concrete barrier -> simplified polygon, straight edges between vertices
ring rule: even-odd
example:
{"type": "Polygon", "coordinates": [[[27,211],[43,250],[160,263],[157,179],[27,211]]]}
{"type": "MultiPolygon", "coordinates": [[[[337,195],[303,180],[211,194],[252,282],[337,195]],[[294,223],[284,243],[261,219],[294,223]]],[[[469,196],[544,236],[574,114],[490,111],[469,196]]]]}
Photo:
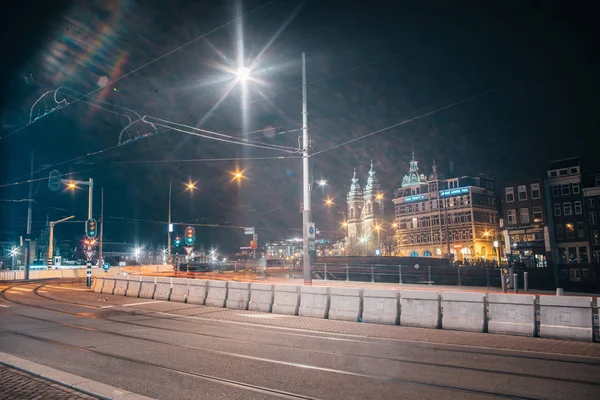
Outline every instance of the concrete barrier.
{"type": "Polygon", "coordinates": [[[228,284],[228,291],[226,303],[226,308],[246,310],[248,309],[248,305],[250,298],[250,283],[246,282],[238,282],[230,281],[228,284]]]}
{"type": "Polygon", "coordinates": [[[365,289],[363,292],[363,304],[362,321],[368,323],[389,324],[394,325],[399,322],[399,309],[398,292],[394,290],[381,290],[365,289]]]}
{"type": "Polygon", "coordinates": [[[207,280],[207,287],[208,291],[205,304],[208,306],[219,307],[224,308],[226,303],[228,291],[228,281],[207,280]]]}
{"type": "Polygon", "coordinates": [[[124,296],[126,293],[129,281],[126,276],[120,276],[116,277],[116,283],[114,289],[113,294],[116,295],[124,296]]]}
{"type": "Polygon", "coordinates": [[[320,287],[300,286],[300,306],[298,311],[298,315],[319,318],[328,318],[329,304],[329,287],[320,287]]]}
{"type": "Polygon", "coordinates": [[[400,325],[407,326],[434,328],[440,327],[440,300],[438,292],[430,291],[400,291],[401,300],[400,319],[400,325]]]}
{"type": "Polygon", "coordinates": [[[252,311],[267,312],[267,313],[272,311],[273,301],[273,284],[255,283],[251,283],[250,288],[250,300],[249,304],[248,309],[252,311]]]}
{"type": "Polygon", "coordinates": [[[126,293],[125,295],[128,297],[132,297],[137,298],[139,295],[140,290],[141,286],[141,277],[135,276],[129,276],[129,281],[126,293]]]}
{"type": "Polygon", "coordinates": [[[172,286],[170,298],[170,301],[185,302],[188,294],[189,284],[189,280],[182,278],[172,278],[172,286]]]}
{"type": "Polygon", "coordinates": [[[114,277],[111,278],[105,277],[104,282],[101,293],[104,294],[113,294],[114,287],[116,282],[114,277]]]}
{"type": "Polygon", "coordinates": [[[587,341],[593,341],[592,297],[556,296],[540,296],[540,336],[547,338],[587,341]]]}
{"type": "Polygon", "coordinates": [[[159,300],[168,301],[170,297],[171,289],[172,285],[171,278],[161,277],[156,277],[156,286],[154,295],[154,299],[159,300]]]}
{"type": "Polygon", "coordinates": [[[97,293],[101,293],[103,284],[104,282],[104,278],[102,277],[97,277],[93,279],[92,290],[97,293]]]}
{"type": "Polygon", "coordinates": [[[204,305],[205,303],[207,292],[207,280],[195,280],[191,279],[187,280],[189,284],[189,291],[187,295],[187,303],[194,304],[204,305]]]}
{"type": "Polygon", "coordinates": [[[339,320],[359,322],[361,320],[362,308],[362,290],[353,288],[330,288],[330,302],[328,318],[332,320],[339,320]]]}
{"type": "Polygon", "coordinates": [[[479,332],[484,332],[486,323],[485,306],[486,297],[485,293],[455,292],[442,292],[442,328],[446,329],[479,332]]]}
{"type": "Polygon", "coordinates": [[[490,293],[487,298],[488,302],[488,332],[491,333],[530,336],[535,336],[535,295],[518,295],[490,293]]]}
{"type": "Polygon", "coordinates": [[[140,290],[139,295],[140,298],[151,299],[153,298],[156,285],[155,282],[155,278],[153,277],[142,277],[140,290]]]}
{"type": "Polygon", "coordinates": [[[274,296],[273,300],[272,313],[287,315],[298,315],[298,313],[300,298],[299,286],[289,285],[274,285],[274,296]]]}

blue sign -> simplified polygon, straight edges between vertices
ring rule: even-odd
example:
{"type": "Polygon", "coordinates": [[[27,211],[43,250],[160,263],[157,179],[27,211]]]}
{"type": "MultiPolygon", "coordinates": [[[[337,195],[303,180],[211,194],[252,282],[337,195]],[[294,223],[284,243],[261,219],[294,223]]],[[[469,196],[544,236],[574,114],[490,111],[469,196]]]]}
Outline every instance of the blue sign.
{"type": "Polygon", "coordinates": [[[405,202],[410,202],[415,201],[422,200],[426,197],[423,195],[416,195],[414,196],[406,197],[405,200],[405,202]]]}
{"type": "Polygon", "coordinates": [[[102,264],[102,267],[104,271],[108,271],[110,268],[111,267],[109,263],[106,262],[102,264]]]}
{"type": "Polygon", "coordinates": [[[468,194],[469,192],[469,188],[456,188],[458,189],[453,189],[445,190],[440,192],[440,197],[445,197],[458,195],[463,194],[468,194]]]}

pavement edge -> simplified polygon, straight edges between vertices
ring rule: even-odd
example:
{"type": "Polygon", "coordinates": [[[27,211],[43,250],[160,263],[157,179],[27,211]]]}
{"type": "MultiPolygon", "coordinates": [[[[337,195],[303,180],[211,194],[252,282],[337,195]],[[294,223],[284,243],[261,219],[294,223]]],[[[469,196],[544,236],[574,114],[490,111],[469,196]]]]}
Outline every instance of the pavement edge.
{"type": "Polygon", "coordinates": [[[88,395],[97,397],[106,400],[153,400],[151,398],[121,389],[82,377],[68,373],[52,368],[6,353],[0,352],[0,364],[7,366],[58,384],[66,387],[74,389],[88,395]]]}

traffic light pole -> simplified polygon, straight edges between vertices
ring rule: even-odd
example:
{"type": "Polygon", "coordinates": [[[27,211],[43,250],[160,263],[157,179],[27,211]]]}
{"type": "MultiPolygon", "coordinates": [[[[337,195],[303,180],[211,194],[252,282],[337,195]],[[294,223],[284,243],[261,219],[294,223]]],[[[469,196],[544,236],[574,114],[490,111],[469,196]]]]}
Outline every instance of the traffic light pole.
{"type": "Polygon", "coordinates": [[[170,266],[171,262],[171,204],[172,186],[172,182],[170,179],[169,186],[169,192],[168,213],[168,226],[167,257],[167,261],[170,266]]]}
{"type": "Polygon", "coordinates": [[[47,261],[48,263],[48,267],[51,267],[53,264],[53,249],[54,229],[55,225],[62,222],[66,221],[75,217],[74,215],[67,217],[57,221],[53,221],[49,222],[49,236],[48,257],[47,261]]]}

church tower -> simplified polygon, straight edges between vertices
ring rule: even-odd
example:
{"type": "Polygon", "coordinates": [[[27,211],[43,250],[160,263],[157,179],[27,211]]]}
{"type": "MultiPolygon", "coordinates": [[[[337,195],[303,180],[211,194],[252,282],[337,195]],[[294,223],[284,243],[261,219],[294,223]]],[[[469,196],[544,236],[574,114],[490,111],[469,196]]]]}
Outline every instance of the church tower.
{"type": "Polygon", "coordinates": [[[347,222],[348,244],[348,255],[358,255],[362,254],[359,243],[361,236],[363,233],[363,224],[362,220],[364,204],[364,200],[363,193],[356,176],[356,169],[354,169],[350,190],[347,196],[347,222]]]}
{"type": "Polygon", "coordinates": [[[367,255],[375,255],[376,250],[381,251],[381,241],[384,217],[384,192],[381,184],[377,176],[373,166],[373,161],[371,161],[368,180],[365,187],[364,196],[363,227],[363,236],[367,238],[365,247],[367,255]]]}

